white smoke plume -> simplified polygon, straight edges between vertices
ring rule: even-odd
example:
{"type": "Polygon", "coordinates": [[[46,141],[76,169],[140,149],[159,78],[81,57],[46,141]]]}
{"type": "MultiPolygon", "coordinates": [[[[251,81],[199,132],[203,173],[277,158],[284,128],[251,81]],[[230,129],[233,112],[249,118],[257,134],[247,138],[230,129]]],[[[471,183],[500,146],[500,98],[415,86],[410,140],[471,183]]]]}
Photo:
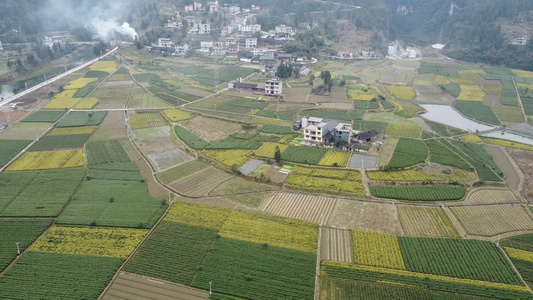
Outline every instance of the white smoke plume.
{"type": "Polygon", "coordinates": [[[6,100],[12,96],[14,95],[12,87],[8,85],[4,85],[6,86],[3,86],[1,91],[0,94],[0,101],[2,101],[6,100]]]}
{"type": "Polygon", "coordinates": [[[115,0],[111,1],[105,0],[46,0],[43,4],[43,11],[41,12],[44,16],[46,21],[44,25],[51,31],[58,30],[69,30],[76,27],[84,27],[93,30],[101,39],[108,40],[115,38],[115,33],[129,37],[133,40],[137,34],[135,30],[128,23],[124,22],[130,13],[131,7],[135,3],[131,0],[115,0]]]}
{"type": "Polygon", "coordinates": [[[112,35],[116,32],[121,33],[119,34],[127,35],[134,39],[137,35],[136,31],[125,21],[121,26],[115,19],[110,19],[104,20],[97,17],[92,20],[91,25],[95,28],[97,32],[100,37],[106,40],[110,39],[112,35]]]}

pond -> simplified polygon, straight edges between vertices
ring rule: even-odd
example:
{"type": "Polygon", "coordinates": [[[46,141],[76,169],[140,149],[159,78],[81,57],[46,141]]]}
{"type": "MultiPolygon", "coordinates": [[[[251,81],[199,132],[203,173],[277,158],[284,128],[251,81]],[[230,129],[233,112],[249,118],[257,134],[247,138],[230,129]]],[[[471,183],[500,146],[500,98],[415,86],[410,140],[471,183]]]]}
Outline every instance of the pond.
{"type": "Polygon", "coordinates": [[[420,115],[422,117],[426,119],[446,125],[461,129],[465,131],[474,132],[477,130],[481,132],[481,131],[485,131],[495,129],[495,127],[482,124],[464,117],[450,106],[446,105],[424,104],[419,105],[428,111],[420,115]]]}
{"type": "Polygon", "coordinates": [[[495,131],[487,132],[479,135],[486,137],[495,138],[525,144],[533,146],[533,136],[528,136],[528,135],[515,132],[507,130],[497,130],[495,131]]]}

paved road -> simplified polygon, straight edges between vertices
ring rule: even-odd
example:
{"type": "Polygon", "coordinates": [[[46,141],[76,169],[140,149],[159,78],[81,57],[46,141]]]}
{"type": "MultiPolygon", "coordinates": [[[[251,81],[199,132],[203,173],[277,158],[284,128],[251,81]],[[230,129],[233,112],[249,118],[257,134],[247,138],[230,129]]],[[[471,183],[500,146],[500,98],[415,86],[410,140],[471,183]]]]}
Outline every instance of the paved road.
{"type": "Polygon", "coordinates": [[[86,63],[76,67],[48,80],[41,83],[15,95],[11,97],[0,103],[0,106],[3,106],[15,100],[41,88],[66,76],[90,65],[104,57],[116,51],[119,47],[116,47],[110,51],[102,56],[92,60],[86,63]]]}

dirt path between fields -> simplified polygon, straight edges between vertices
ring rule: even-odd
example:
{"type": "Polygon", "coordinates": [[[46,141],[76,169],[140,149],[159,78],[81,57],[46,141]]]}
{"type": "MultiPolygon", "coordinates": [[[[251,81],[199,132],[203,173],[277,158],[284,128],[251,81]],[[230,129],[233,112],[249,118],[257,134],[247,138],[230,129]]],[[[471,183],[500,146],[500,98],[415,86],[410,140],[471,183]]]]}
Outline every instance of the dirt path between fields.
{"type": "Polygon", "coordinates": [[[522,189],[523,183],[523,175],[518,166],[510,156],[503,148],[496,146],[490,145],[486,145],[485,147],[493,157],[506,175],[506,182],[509,188],[519,191],[522,189]]]}

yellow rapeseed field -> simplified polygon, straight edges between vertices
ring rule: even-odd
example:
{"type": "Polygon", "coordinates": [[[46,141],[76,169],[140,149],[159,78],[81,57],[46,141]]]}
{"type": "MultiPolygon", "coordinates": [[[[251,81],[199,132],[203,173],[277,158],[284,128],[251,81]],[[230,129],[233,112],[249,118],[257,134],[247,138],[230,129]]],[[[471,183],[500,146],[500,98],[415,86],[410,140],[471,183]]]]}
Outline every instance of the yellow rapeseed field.
{"type": "Polygon", "coordinates": [[[70,82],[69,83],[64,89],[67,90],[76,89],[76,90],[80,89],[84,87],[88,84],[94,82],[98,80],[98,78],[80,78],[70,82]]]}
{"type": "Polygon", "coordinates": [[[50,102],[43,108],[46,109],[70,109],[76,105],[81,99],[82,98],[74,98],[74,94],[78,91],[75,89],[69,89],[71,90],[66,90],[54,96],[50,102]]]}
{"type": "Polygon", "coordinates": [[[81,127],[72,127],[58,128],[54,128],[47,136],[66,135],[89,134],[91,134],[99,127],[97,126],[83,126],[81,127]]]}
{"type": "Polygon", "coordinates": [[[526,251],[518,249],[507,247],[503,247],[508,256],[515,259],[519,259],[525,261],[527,261],[533,263],[533,252],[526,251]]]}
{"type": "Polygon", "coordinates": [[[415,91],[410,87],[408,86],[384,86],[387,91],[394,97],[398,100],[413,100],[416,95],[415,91]]]}
{"type": "Polygon", "coordinates": [[[232,211],[231,209],[212,206],[201,204],[192,203],[180,201],[176,201],[173,205],[163,220],[192,226],[218,230],[220,229],[225,221],[232,211]]]}
{"type": "Polygon", "coordinates": [[[514,148],[526,150],[533,151],[533,146],[525,144],[515,142],[511,141],[493,138],[488,138],[482,137],[482,141],[488,144],[490,144],[505,147],[514,148]]]}
{"type": "Polygon", "coordinates": [[[520,83],[516,83],[517,87],[521,89],[526,89],[533,90],[533,84],[520,83]]]}
{"type": "Polygon", "coordinates": [[[396,135],[400,136],[418,138],[422,130],[421,126],[417,124],[403,124],[391,123],[387,126],[386,133],[388,135],[396,135]]]}
{"type": "Polygon", "coordinates": [[[480,101],[484,101],[485,94],[478,85],[460,85],[460,91],[461,89],[459,96],[457,100],[480,101]]]}
{"type": "Polygon", "coordinates": [[[175,122],[181,121],[193,118],[193,115],[187,112],[183,111],[179,109],[168,109],[163,111],[164,114],[170,121],[175,122]]]}
{"type": "Polygon", "coordinates": [[[55,151],[33,152],[26,152],[5,170],[8,171],[15,171],[38,170],[51,169],[64,168],[79,167],[84,165],[84,160],[82,150],[61,150],[55,151]]]}
{"type": "Polygon", "coordinates": [[[280,217],[270,216],[249,212],[233,212],[228,218],[220,230],[219,234],[224,237],[271,245],[290,249],[316,253],[318,242],[318,230],[317,226],[307,222],[299,220],[280,217]]]}
{"type": "Polygon", "coordinates": [[[352,100],[369,101],[370,101],[375,98],[376,98],[376,95],[370,91],[365,92],[365,91],[357,89],[347,89],[346,92],[348,98],[352,100]]]}
{"type": "Polygon", "coordinates": [[[112,257],[127,258],[135,249],[149,230],[143,229],[110,228],[92,227],[63,227],[53,226],[46,234],[31,247],[30,251],[50,252],[57,253],[112,257]]]}
{"type": "Polygon", "coordinates": [[[113,61],[97,61],[89,67],[90,70],[97,71],[101,71],[105,72],[110,73],[114,72],[117,68],[118,67],[116,63],[113,61]]]}
{"type": "Polygon", "coordinates": [[[352,233],[352,243],[354,255],[354,261],[356,264],[396,269],[405,270],[405,266],[398,241],[397,237],[393,235],[355,230],[352,233]]]}
{"type": "Polygon", "coordinates": [[[520,77],[526,77],[533,78],[533,72],[526,71],[522,70],[512,70],[513,73],[520,77]]]}
{"type": "Polygon", "coordinates": [[[94,97],[88,97],[81,101],[76,107],[76,109],[91,109],[95,107],[99,102],[99,99],[98,99],[94,97]]]}
{"type": "Polygon", "coordinates": [[[239,149],[241,150],[203,150],[202,153],[207,156],[212,158],[228,166],[236,165],[240,165],[250,158],[247,155],[253,151],[251,150],[245,150],[239,149]]]}
{"type": "Polygon", "coordinates": [[[474,180],[476,178],[474,174],[465,170],[455,169],[453,173],[449,174],[441,172],[429,173],[422,170],[412,169],[406,170],[377,171],[371,171],[366,173],[369,179],[377,181],[444,181],[446,182],[451,181],[455,181],[462,182],[474,180]]]}
{"type": "Polygon", "coordinates": [[[288,146],[283,144],[271,142],[264,142],[258,149],[254,151],[254,155],[260,157],[270,158],[274,158],[274,154],[275,152],[276,146],[279,147],[281,153],[286,150],[288,146]]]}
{"type": "Polygon", "coordinates": [[[328,150],[322,159],[320,160],[319,165],[322,166],[332,166],[345,167],[347,164],[350,156],[350,152],[344,151],[328,150]]]}
{"type": "Polygon", "coordinates": [[[459,141],[460,140],[465,142],[478,143],[482,141],[477,135],[473,134],[469,134],[459,137],[459,141]]]}

